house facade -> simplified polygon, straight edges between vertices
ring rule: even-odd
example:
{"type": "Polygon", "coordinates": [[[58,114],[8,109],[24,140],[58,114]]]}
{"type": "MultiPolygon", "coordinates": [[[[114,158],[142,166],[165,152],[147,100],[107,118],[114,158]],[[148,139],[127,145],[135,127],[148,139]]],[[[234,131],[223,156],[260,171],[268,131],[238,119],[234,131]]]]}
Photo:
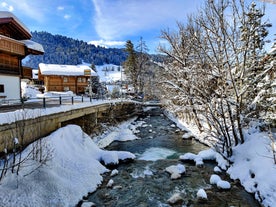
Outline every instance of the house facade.
{"type": "Polygon", "coordinates": [[[20,100],[21,96],[21,78],[24,74],[23,75],[22,59],[31,54],[36,55],[40,55],[44,54],[43,46],[30,40],[31,34],[27,27],[15,16],[10,12],[0,11],[0,99],[11,99],[20,100]]]}
{"type": "Polygon", "coordinates": [[[45,91],[58,91],[62,92],[71,91],[76,94],[84,94],[92,79],[92,77],[96,77],[97,73],[90,68],[89,66],[81,65],[68,65],[48,64],[40,63],[39,66],[38,76],[38,80],[40,80],[44,82],[45,91]]]}

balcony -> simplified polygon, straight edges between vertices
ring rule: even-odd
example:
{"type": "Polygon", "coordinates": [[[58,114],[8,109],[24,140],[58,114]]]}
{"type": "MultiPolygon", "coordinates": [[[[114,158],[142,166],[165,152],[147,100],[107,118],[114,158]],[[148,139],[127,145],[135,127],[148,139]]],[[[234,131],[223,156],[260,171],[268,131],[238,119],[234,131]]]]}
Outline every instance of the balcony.
{"type": "Polygon", "coordinates": [[[2,35],[0,35],[0,52],[13,55],[20,56],[25,56],[25,47],[24,43],[20,42],[10,38],[6,37],[2,35]]]}

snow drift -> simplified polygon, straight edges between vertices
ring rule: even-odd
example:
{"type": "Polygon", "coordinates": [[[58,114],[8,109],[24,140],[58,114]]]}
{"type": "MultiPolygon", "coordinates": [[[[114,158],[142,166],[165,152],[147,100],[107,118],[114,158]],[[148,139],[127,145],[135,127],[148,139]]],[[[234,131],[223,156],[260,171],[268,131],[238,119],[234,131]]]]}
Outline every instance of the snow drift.
{"type": "MultiPolygon", "coordinates": [[[[135,159],[134,155],[128,152],[106,151],[99,148],[88,135],[83,132],[79,126],[72,125],[61,128],[43,139],[50,150],[52,159],[33,172],[38,163],[33,160],[25,164],[19,172],[18,178],[15,174],[8,174],[0,186],[0,206],[37,206],[75,206],[82,197],[88,193],[96,190],[98,185],[100,185],[103,179],[101,174],[109,171],[106,167],[102,165],[100,161],[106,164],[115,163],[122,159],[135,159]]],[[[31,149],[31,145],[24,151],[23,155],[28,153],[31,149]]]]}

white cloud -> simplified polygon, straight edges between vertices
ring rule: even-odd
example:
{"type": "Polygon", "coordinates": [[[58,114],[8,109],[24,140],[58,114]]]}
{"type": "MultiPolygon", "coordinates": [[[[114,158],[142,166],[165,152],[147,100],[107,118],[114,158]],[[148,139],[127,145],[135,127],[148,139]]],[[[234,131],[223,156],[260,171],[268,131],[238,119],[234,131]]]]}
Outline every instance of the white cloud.
{"type": "Polygon", "coordinates": [[[19,0],[9,0],[9,8],[12,8],[12,10],[15,14],[20,13],[24,14],[23,15],[28,17],[34,20],[39,22],[43,22],[44,21],[46,17],[43,11],[42,10],[46,7],[41,7],[41,3],[34,1],[24,0],[20,0],[20,4],[18,1],[19,0]]]}
{"type": "Polygon", "coordinates": [[[98,34],[101,38],[109,40],[112,39],[118,39],[126,36],[127,35],[131,35],[139,33],[144,30],[158,28],[162,25],[167,27],[169,23],[174,23],[178,20],[186,17],[185,12],[185,7],[182,5],[189,4],[188,1],[184,3],[180,0],[163,1],[157,0],[143,0],[137,1],[119,0],[115,1],[103,0],[93,0],[94,5],[96,13],[94,19],[96,30],[98,34]]]}
{"type": "Polygon", "coordinates": [[[65,14],[64,17],[64,19],[70,19],[71,17],[71,15],[65,14]]]}
{"type": "Polygon", "coordinates": [[[61,10],[59,11],[64,10],[64,7],[60,6],[59,6],[58,5],[57,10],[61,10]]]}
{"type": "Polygon", "coordinates": [[[8,5],[6,2],[2,2],[1,4],[1,8],[3,8],[3,9],[8,11],[13,12],[14,8],[12,5],[8,5]]]}
{"type": "Polygon", "coordinates": [[[116,47],[122,47],[124,46],[126,42],[124,41],[115,41],[99,40],[92,40],[94,41],[89,41],[88,44],[92,44],[96,46],[107,47],[105,48],[116,47]]]}

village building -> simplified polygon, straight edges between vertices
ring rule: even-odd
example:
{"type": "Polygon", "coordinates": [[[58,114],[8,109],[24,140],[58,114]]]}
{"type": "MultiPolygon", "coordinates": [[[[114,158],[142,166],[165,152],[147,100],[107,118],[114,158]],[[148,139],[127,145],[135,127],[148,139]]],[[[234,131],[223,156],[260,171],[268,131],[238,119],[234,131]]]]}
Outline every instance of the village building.
{"type": "Polygon", "coordinates": [[[62,92],[71,91],[76,94],[84,94],[88,88],[93,77],[98,77],[97,73],[88,66],[84,65],[68,65],[48,64],[40,63],[38,73],[38,79],[44,82],[45,91],[58,91],[62,92]]]}
{"type": "Polygon", "coordinates": [[[21,98],[21,78],[30,76],[30,70],[22,67],[22,59],[31,54],[34,55],[40,55],[44,54],[44,50],[41,44],[31,41],[31,34],[28,28],[14,15],[10,12],[0,11],[0,101],[4,99],[13,99],[19,101],[21,98]]]}

